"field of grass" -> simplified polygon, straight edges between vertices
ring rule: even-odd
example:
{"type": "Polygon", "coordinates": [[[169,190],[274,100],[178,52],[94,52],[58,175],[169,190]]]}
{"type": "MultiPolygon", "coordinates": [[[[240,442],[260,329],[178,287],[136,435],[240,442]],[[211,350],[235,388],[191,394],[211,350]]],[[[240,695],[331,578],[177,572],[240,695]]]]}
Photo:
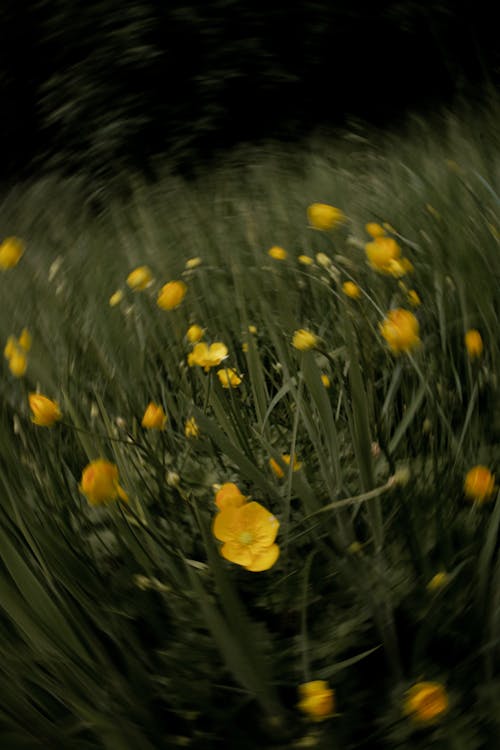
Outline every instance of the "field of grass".
{"type": "Polygon", "coordinates": [[[5,750],[158,750],[162,748],[289,748],[486,750],[495,748],[500,734],[500,499],[494,477],[500,475],[500,264],[498,111],[494,106],[466,121],[448,114],[433,127],[415,119],[406,135],[381,138],[361,131],[295,148],[244,149],[192,183],[168,175],[152,186],[131,177],[127,199],[105,198],[99,213],[87,202],[78,179],[47,178],[8,190],[0,203],[0,342],[3,350],[0,391],[0,741],[5,750]],[[340,209],[310,209],[315,202],[340,209]],[[41,393],[57,405],[32,397],[41,393]]]}

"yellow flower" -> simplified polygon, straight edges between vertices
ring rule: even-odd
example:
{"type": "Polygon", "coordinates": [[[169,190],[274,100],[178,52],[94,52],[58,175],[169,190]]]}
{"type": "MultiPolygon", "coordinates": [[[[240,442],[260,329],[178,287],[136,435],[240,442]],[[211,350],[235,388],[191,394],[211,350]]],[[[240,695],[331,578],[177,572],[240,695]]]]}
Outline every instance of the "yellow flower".
{"type": "MultiPolygon", "coordinates": [[[[269,461],[269,465],[275,475],[279,478],[283,478],[284,474],[284,471],[275,459],[271,458],[269,461]]],[[[294,458],[293,472],[298,471],[302,467],[302,463],[298,461],[296,455],[294,458]]],[[[290,465],[290,454],[282,454],[281,459],[286,465],[290,465]]]]}
{"type": "Polygon", "coordinates": [[[413,265],[409,259],[402,257],[398,259],[391,259],[385,269],[379,269],[382,271],[396,278],[401,278],[407,274],[412,273],[414,269],[413,265]]]}
{"type": "Polygon", "coordinates": [[[495,490],[495,481],[494,476],[486,466],[480,465],[476,465],[467,472],[464,483],[464,491],[467,498],[480,505],[491,498],[495,490]]]}
{"type": "Polygon", "coordinates": [[[18,343],[16,339],[13,335],[10,335],[7,340],[4,350],[4,355],[6,359],[10,360],[16,352],[18,348],[18,343]]]}
{"type": "Polygon", "coordinates": [[[428,591],[432,593],[437,591],[445,587],[449,580],[449,575],[444,571],[440,571],[431,578],[426,587],[428,591]]]}
{"type": "Polygon", "coordinates": [[[419,330],[419,324],[417,318],[410,312],[401,308],[390,310],[383,322],[379,324],[380,332],[394,354],[398,354],[402,352],[408,352],[416,348],[420,345],[419,330]]]}
{"type": "Polygon", "coordinates": [[[33,414],[32,419],[33,423],[39,426],[52,427],[56,421],[60,420],[62,416],[59,406],[56,402],[40,394],[31,392],[28,397],[30,408],[33,414]]]}
{"type": "Polygon", "coordinates": [[[407,296],[409,303],[414,307],[420,306],[421,304],[421,300],[416,290],[412,289],[408,291],[407,296]]]}
{"type": "Polygon", "coordinates": [[[228,355],[227,347],[221,342],[212,343],[209,347],[205,342],[200,342],[195,345],[192,351],[188,356],[188,365],[191,367],[196,365],[204,368],[204,372],[208,372],[213,367],[218,366],[228,355]]]}
{"type": "Polygon", "coordinates": [[[150,402],[145,411],[141,423],[142,427],[147,429],[164,430],[167,421],[167,417],[162,406],[154,403],[150,402]]]}
{"type": "Polygon", "coordinates": [[[200,326],[195,324],[190,326],[187,332],[186,337],[190,343],[194,344],[200,341],[204,334],[204,329],[200,326]]]}
{"type": "Polygon", "coordinates": [[[420,724],[428,724],[440,719],[447,712],[449,705],[449,700],[445,689],[442,684],[435,682],[420,682],[412,686],[408,692],[404,705],[404,712],[412,717],[414,721],[420,724]]]}
{"type": "Polygon", "coordinates": [[[236,484],[229,482],[223,484],[217,492],[215,496],[215,502],[220,511],[230,507],[240,507],[245,503],[247,498],[240,491],[236,484]]]}
{"type": "Polygon", "coordinates": [[[192,417],[185,421],[185,428],[184,430],[186,438],[196,438],[200,435],[200,430],[198,425],[194,417],[192,417]]]}
{"type": "Polygon", "coordinates": [[[315,680],[300,685],[298,689],[300,700],[297,705],[299,709],[314,721],[320,721],[333,717],[335,710],[335,691],[330,688],[327,681],[319,680],[315,680]]]}
{"type": "Polygon", "coordinates": [[[191,270],[197,267],[202,264],[202,260],[199,256],[194,258],[188,259],[185,264],[185,268],[189,270],[191,270]]]}
{"type": "Polygon", "coordinates": [[[249,325],[248,328],[249,333],[253,334],[253,335],[257,334],[257,327],[254,325],[249,325]]]}
{"type": "Polygon", "coordinates": [[[319,342],[319,340],[317,336],[311,332],[305,329],[300,329],[295,331],[292,339],[292,343],[293,347],[300,351],[307,351],[316,348],[319,342]]]}
{"type": "Polygon", "coordinates": [[[152,274],[148,266],[144,265],[136,268],[128,275],[126,282],[129,287],[134,291],[142,291],[151,285],[153,281],[152,274]]]}
{"type": "Polygon", "coordinates": [[[281,247],[277,246],[272,246],[268,251],[268,255],[274,259],[281,261],[286,259],[288,254],[287,254],[286,250],[281,247]]]}
{"type": "Polygon", "coordinates": [[[157,300],[157,304],[161,309],[168,310],[172,310],[178,307],[185,297],[187,291],[187,287],[185,283],[181,281],[171,281],[164,285],[160,291],[157,300]]]}
{"type": "Polygon", "coordinates": [[[24,327],[18,340],[19,345],[25,352],[29,352],[31,348],[32,344],[32,338],[27,328],[24,327]]]}
{"type": "Polygon", "coordinates": [[[347,281],[342,284],[342,290],[346,296],[352,299],[357,299],[361,297],[361,291],[358,285],[351,281],[347,281]]]}
{"type": "Polygon", "coordinates": [[[385,273],[390,273],[389,268],[391,261],[399,259],[401,253],[401,249],[397,242],[391,237],[378,236],[373,241],[366,244],[365,247],[366,256],[370,265],[374,270],[385,273]]]}
{"type": "Polygon", "coordinates": [[[233,388],[237,388],[242,381],[242,379],[234,369],[230,368],[223,368],[217,371],[217,375],[222,386],[222,387],[226,389],[233,388]]]}
{"type": "Polygon", "coordinates": [[[310,225],[314,228],[323,231],[327,231],[333,229],[346,222],[346,217],[343,211],[337,208],[327,204],[317,203],[312,203],[307,209],[307,215],[310,225]]]}
{"type": "Polygon", "coordinates": [[[18,378],[22,377],[25,373],[27,368],[27,359],[25,355],[22,351],[16,349],[12,355],[9,359],[9,368],[11,372],[14,376],[18,378]]]}
{"type": "Polygon", "coordinates": [[[465,337],[465,345],[467,352],[468,356],[471,360],[475,358],[479,358],[482,354],[483,350],[483,343],[481,335],[476,329],[471,329],[466,332],[465,337]]]}
{"type": "Polygon", "coordinates": [[[24,252],[24,243],[19,239],[15,237],[7,237],[0,245],[0,270],[7,270],[15,267],[18,263],[24,252]]]}
{"type": "Polygon", "coordinates": [[[330,389],[331,383],[329,377],[327,374],[322,374],[321,377],[321,381],[324,387],[328,389],[329,387],[330,389]]]}
{"type": "Polygon", "coordinates": [[[279,522],[266,508],[253,501],[237,507],[227,507],[219,512],[214,519],[213,528],[213,533],[216,538],[224,543],[221,549],[221,553],[224,558],[243,567],[252,572],[266,571],[274,565],[279,556],[279,546],[274,543],[279,527],[279,522]]]}
{"type": "Polygon", "coordinates": [[[104,459],[96,459],[86,466],[82,473],[81,482],[79,486],[80,490],[86,497],[90,505],[95,506],[119,500],[128,501],[128,496],[119,484],[118,469],[116,465],[104,459]]]}
{"type": "Polygon", "coordinates": [[[299,256],[298,257],[298,262],[304,265],[311,265],[314,263],[314,259],[307,255],[303,254],[299,256]]]}
{"type": "Polygon", "coordinates": [[[370,235],[372,238],[383,237],[385,234],[385,230],[380,224],[373,222],[365,224],[365,229],[366,233],[370,235]]]}
{"type": "Polygon", "coordinates": [[[112,294],[109,300],[109,304],[112,308],[113,307],[117,305],[123,300],[124,294],[122,290],[118,290],[112,294]]]}

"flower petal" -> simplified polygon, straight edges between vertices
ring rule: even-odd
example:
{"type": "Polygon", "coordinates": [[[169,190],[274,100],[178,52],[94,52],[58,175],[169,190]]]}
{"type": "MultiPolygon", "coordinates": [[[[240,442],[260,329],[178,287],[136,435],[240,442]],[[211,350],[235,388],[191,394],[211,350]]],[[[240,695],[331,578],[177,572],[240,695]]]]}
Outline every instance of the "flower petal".
{"type": "Polygon", "coordinates": [[[248,567],[253,561],[253,557],[250,550],[247,545],[244,545],[237,542],[227,542],[222,547],[220,551],[222,556],[230,562],[235,563],[244,567],[248,567]]]}
{"type": "Polygon", "coordinates": [[[251,564],[245,566],[248,571],[255,572],[261,572],[270,569],[278,559],[280,552],[279,546],[277,544],[273,544],[262,552],[253,557],[251,564]]]}
{"type": "Polygon", "coordinates": [[[215,517],[213,523],[212,531],[215,537],[221,541],[226,542],[233,541],[241,529],[240,512],[242,508],[228,507],[221,510],[215,517]]]}

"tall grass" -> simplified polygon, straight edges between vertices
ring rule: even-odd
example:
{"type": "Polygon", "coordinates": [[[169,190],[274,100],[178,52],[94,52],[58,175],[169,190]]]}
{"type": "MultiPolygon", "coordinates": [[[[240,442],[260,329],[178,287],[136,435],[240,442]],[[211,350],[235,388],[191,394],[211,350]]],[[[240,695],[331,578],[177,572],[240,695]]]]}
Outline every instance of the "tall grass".
{"type": "Polygon", "coordinates": [[[464,495],[464,475],[478,463],[499,471],[499,159],[494,107],[466,123],[450,115],[436,129],[416,120],[406,136],[380,138],[366,133],[313,142],[299,151],[286,146],[235,153],[224,165],[189,184],[168,175],[153,186],[131,178],[127,200],[108,199],[98,215],[86,201],[78,180],[46,179],[13,188],[0,203],[0,237],[18,235],[27,248],[18,266],[0,274],[0,341],[28,327],[34,340],[24,378],[13,377],[4,358],[0,383],[0,686],[0,735],[4,747],[126,750],[181,747],[491,748],[498,736],[500,607],[499,498],[472,504],[464,495]],[[268,571],[250,572],[223,559],[212,531],[215,487],[231,481],[278,518],[280,558],[268,571]],[[415,271],[401,280],[373,271],[365,260],[366,222],[386,222],[415,271]],[[215,372],[188,366],[187,328],[194,322],[205,328],[206,342],[224,341],[230,353],[224,364],[243,376],[238,388],[222,389],[215,372]],[[100,456],[116,464],[130,502],[91,508],[79,488],[83,467],[100,456]],[[409,288],[418,292],[421,347],[395,357],[380,334],[379,325],[391,307],[409,307],[409,288]],[[425,680],[444,685],[450,708],[424,725],[403,712],[409,687],[425,680]],[[297,708],[299,684],[324,679],[336,693],[335,716],[317,723],[297,708]],[[64,418],[50,429],[32,425],[27,395],[36,390],[59,402],[64,418]],[[349,220],[330,233],[308,227],[306,206],[318,201],[342,208],[349,220]],[[162,284],[181,279],[187,284],[187,296],[176,310],[164,311],[155,304],[162,284]],[[155,433],[140,426],[148,402],[161,403],[169,418],[165,431],[155,433]],[[124,283],[129,271],[146,263],[156,279],[150,289],[133,293],[124,283]],[[293,332],[304,327],[320,337],[315,350],[300,352],[292,346],[293,332]],[[480,330],[485,349],[479,359],[468,358],[463,336],[471,328],[480,330]],[[350,299],[341,288],[348,279],[360,286],[361,298],[350,299]],[[288,250],[287,260],[274,260],[266,251],[275,244],[288,250]],[[200,437],[185,437],[185,421],[194,416],[200,437]],[[440,589],[427,586],[438,571],[447,573],[440,589]],[[107,300],[121,287],[124,301],[112,308],[107,300]],[[311,266],[298,263],[297,256],[320,254],[311,266]],[[269,468],[271,457],[282,467],[282,479],[269,468]],[[197,268],[185,268],[190,258],[202,259],[197,268]]]}

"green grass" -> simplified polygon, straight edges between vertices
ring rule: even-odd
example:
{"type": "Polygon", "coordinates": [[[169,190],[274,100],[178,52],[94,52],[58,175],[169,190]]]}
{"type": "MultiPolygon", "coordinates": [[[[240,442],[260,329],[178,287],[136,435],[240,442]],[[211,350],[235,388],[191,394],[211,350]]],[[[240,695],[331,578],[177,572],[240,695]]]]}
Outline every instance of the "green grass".
{"type": "Polygon", "coordinates": [[[479,508],[464,499],[464,474],[478,463],[500,476],[499,201],[500,164],[495,105],[470,119],[447,115],[430,126],[415,119],[403,137],[349,132],[333,141],[317,139],[300,148],[243,149],[191,184],[167,175],[152,186],[130,177],[128,199],[107,197],[97,215],[77,179],[47,178],[11,189],[0,202],[0,237],[23,237],[27,250],[17,266],[0,274],[0,343],[26,326],[34,337],[25,377],[15,379],[3,358],[0,391],[0,738],[8,750],[56,747],[72,750],[149,750],[176,747],[443,748],[469,750],[494,747],[499,730],[500,559],[498,553],[499,493],[479,508]],[[231,481],[278,517],[280,558],[270,570],[254,574],[222,558],[210,528],[217,511],[213,485],[231,481]],[[423,301],[417,309],[422,346],[410,355],[393,356],[380,334],[379,324],[391,307],[411,308],[397,279],[374,272],[365,261],[365,223],[388,222],[415,272],[403,280],[423,301]],[[206,329],[205,341],[224,341],[230,353],[226,364],[244,376],[238,389],[222,390],[215,373],[187,366],[187,327],[195,322],[206,329]],[[115,463],[131,502],[91,508],[78,488],[84,466],[99,456],[115,463]],[[407,689],[419,681],[440,681],[449,695],[449,711],[435,723],[421,727],[402,713],[407,689]],[[337,716],[315,724],[297,709],[299,684],[326,679],[335,691],[337,716]],[[27,394],[37,389],[60,404],[64,420],[50,429],[31,424],[27,394]],[[330,233],[309,228],[306,207],[317,200],[343,209],[349,221],[330,233]],[[179,309],[164,312],[155,305],[158,288],[172,279],[184,279],[189,289],[179,309]],[[143,430],[140,420],[149,401],[161,402],[169,418],[163,433],[143,430]],[[129,271],[148,264],[156,280],[151,288],[134,294],[124,283],[129,271]],[[294,330],[308,328],[322,339],[317,351],[299,352],[290,344],[294,330]],[[302,467],[278,480],[268,466],[283,454],[296,455],[302,467]],[[463,336],[470,327],[480,330],[485,350],[478,360],[468,359],[463,336]],[[449,573],[448,585],[432,594],[426,586],[438,570],[449,573]],[[340,286],[350,279],[363,290],[360,300],[347,299],[340,286]],[[297,263],[299,254],[327,254],[329,265],[297,263]],[[187,440],[183,424],[194,415],[201,437],[187,440]],[[272,244],[287,248],[288,259],[279,262],[266,255],[272,244]],[[122,287],[125,299],[112,309],[107,300],[122,287]],[[186,271],[186,260],[201,257],[199,267],[186,271]]]}

